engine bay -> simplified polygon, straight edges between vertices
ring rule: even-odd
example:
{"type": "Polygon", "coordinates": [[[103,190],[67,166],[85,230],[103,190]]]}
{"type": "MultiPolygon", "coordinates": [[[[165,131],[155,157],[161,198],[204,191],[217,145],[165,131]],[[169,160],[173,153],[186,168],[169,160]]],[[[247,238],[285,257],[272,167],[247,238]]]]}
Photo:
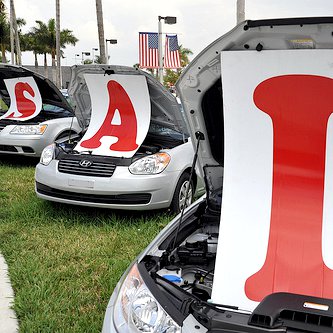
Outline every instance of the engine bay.
{"type": "Polygon", "coordinates": [[[205,302],[209,301],[211,297],[217,248],[219,225],[219,220],[218,216],[208,216],[205,214],[188,225],[185,220],[182,230],[179,230],[179,243],[175,246],[172,245],[175,235],[170,235],[170,239],[173,239],[165,250],[158,256],[146,256],[143,260],[147,269],[151,276],[157,275],[176,285],[186,292],[205,302]]]}

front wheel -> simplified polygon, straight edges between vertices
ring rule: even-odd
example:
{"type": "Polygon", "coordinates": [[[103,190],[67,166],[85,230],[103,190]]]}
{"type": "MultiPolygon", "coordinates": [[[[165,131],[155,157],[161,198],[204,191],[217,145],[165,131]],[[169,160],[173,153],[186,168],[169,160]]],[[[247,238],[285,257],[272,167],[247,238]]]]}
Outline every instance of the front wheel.
{"type": "Polygon", "coordinates": [[[194,188],[193,181],[189,182],[189,175],[186,171],[186,173],[183,173],[178,182],[176,186],[172,201],[170,206],[170,210],[175,213],[179,213],[183,208],[184,206],[187,207],[193,202],[194,192],[194,188]],[[187,191],[187,187],[189,186],[188,193],[187,191]],[[186,191],[187,193],[187,198],[186,195],[186,191]]]}

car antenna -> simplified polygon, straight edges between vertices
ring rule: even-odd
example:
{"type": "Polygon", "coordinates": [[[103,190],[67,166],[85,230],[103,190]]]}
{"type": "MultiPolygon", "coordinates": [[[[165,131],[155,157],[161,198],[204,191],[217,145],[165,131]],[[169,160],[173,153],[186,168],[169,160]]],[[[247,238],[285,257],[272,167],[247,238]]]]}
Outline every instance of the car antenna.
{"type": "Polygon", "coordinates": [[[186,206],[186,200],[188,196],[189,192],[190,185],[195,171],[195,168],[197,160],[200,141],[205,139],[204,135],[202,132],[198,131],[194,134],[197,140],[196,150],[194,155],[190,173],[188,184],[185,195],[185,202],[181,210],[181,213],[176,231],[172,248],[170,252],[171,252],[175,249],[181,224],[182,224],[184,213],[186,206]]]}

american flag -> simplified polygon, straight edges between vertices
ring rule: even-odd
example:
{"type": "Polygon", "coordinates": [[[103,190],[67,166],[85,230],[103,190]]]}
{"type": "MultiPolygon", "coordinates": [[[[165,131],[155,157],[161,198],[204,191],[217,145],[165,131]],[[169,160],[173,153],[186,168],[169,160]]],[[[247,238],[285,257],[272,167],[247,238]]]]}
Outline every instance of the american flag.
{"type": "Polygon", "coordinates": [[[158,33],[153,33],[139,32],[139,64],[140,68],[158,68],[159,66],[158,51],[158,33]]]}
{"type": "Polygon", "coordinates": [[[170,35],[166,34],[165,46],[164,67],[165,68],[181,68],[181,65],[179,52],[179,48],[177,35],[170,35]]]}

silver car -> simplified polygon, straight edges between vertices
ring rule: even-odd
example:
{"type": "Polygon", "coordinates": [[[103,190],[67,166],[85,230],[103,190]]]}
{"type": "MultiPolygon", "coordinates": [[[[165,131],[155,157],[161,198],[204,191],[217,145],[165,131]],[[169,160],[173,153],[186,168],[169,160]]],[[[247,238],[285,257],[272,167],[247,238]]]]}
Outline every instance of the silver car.
{"type": "Polygon", "coordinates": [[[223,332],[244,333],[331,332],[333,320],[332,227],[332,104],[331,91],[332,87],[333,17],[272,19],[243,22],[208,46],[191,62],[176,85],[188,119],[192,139],[199,145],[198,161],[205,176],[207,197],[196,202],[173,220],[132,263],[114,289],[104,317],[103,333],[144,332],[164,333],[223,332]]]}
{"type": "Polygon", "coordinates": [[[0,153],[30,156],[40,156],[43,149],[56,140],[67,138],[75,135],[82,131],[71,107],[64,97],[52,82],[40,75],[22,67],[0,64],[0,153]],[[26,117],[22,117],[20,111],[28,109],[24,105],[31,105],[38,108],[33,115],[26,117]],[[20,90],[20,85],[24,88],[20,90]],[[26,89],[27,87],[33,90],[26,89]]]}
{"type": "MultiPolygon", "coordinates": [[[[72,97],[77,116],[88,132],[94,121],[100,114],[100,109],[93,111],[90,95],[85,77],[91,75],[102,80],[114,78],[133,77],[144,78],[147,84],[149,94],[148,101],[151,111],[150,121],[145,138],[134,155],[130,157],[116,156],[107,156],[100,153],[95,154],[90,151],[77,151],[80,139],[68,143],[50,145],[43,151],[40,162],[37,166],[35,176],[37,197],[47,200],[70,204],[105,208],[135,210],[145,210],[169,208],[177,213],[183,205],[187,206],[192,202],[195,192],[202,193],[204,189],[201,178],[195,173],[189,182],[191,167],[194,155],[193,148],[180,107],[173,95],[169,92],[149,74],[129,67],[113,66],[73,66],[69,93],[72,97]]],[[[97,96],[97,102],[101,101],[102,97],[97,96]]],[[[101,92],[97,88],[97,95],[101,92]]],[[[138,96],[139,102],[142,97],[138,96]]],[[[136,86],[135,90],[140,88],[136,86]]]]}

